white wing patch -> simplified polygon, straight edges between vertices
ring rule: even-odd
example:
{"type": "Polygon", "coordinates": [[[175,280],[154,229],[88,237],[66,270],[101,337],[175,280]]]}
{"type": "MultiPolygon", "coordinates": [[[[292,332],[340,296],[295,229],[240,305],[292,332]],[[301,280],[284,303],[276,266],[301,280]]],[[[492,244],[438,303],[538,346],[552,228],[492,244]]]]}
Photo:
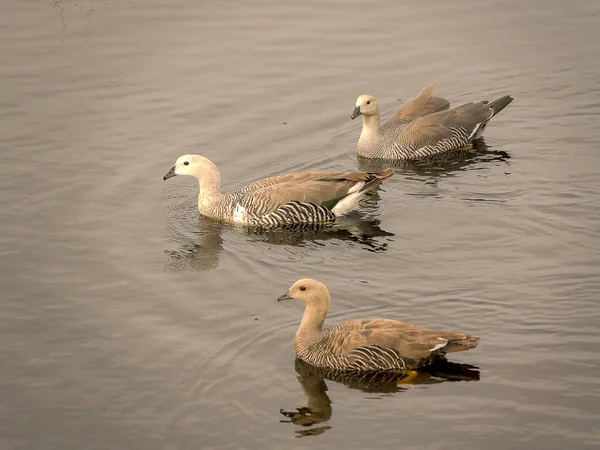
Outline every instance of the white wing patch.
{"type": "Polygon", "coordinates": [[[481,126],[485,124],[493,117],[494,113],[493,111],[490,111],[490,116],[486,119],[479,123],[475,126],[473,131],[472,132],[468,137],[469,140],[477,138],[476,137],[477,133],[481,127],[481,126]]]}
{"type": "Polygon", "coordinates": [[[365,182],[363,180],[362,182],[358,182],[348,190],[348,194],[360,191],[363,187],[365,184],[365,182]]]}
{"type": "Polygon", "coordinates": [[[444,341],[441,343],[436,345],[428,351],[432,352],[431,353],[444,347],[448,344],[448,340],[443,338],[438,338],[438,340],[444,341]]]}
{"type": "Polygon", "coordinates": [[[341,216],[349,212],[358,208],[358,204],[361,198],[364,196],[365,192],[353,192],[355,193],[350,193],[343,198],[333,207],[331,211],[337,216],[341,216]]]}
{"type": "Polygon", "coordinates": [[[469,140],[473,139],[479,129],[484,122],[480,122],[482,123],[478,123],[474,128],[472,132],[468,137],[469,140]]]}
{"type": "Polygon", "coordinates": [[[246,208],[245,208],[238,203],[237,202],[233,216],[233,221],[236,223],[246,223],[247,221],[247,217],[246,208]]]}

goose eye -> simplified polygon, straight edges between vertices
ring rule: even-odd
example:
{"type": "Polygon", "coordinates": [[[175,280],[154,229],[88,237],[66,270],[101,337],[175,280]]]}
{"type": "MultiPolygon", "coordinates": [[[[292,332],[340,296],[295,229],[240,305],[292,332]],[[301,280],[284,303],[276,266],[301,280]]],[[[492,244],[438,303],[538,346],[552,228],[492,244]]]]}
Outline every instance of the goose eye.
{"type": "Polygon", "coordinates": [[[186,161],[183,163],[185,166],[189,165],[189,163],[190,162],[186,161]]]}
{"type": "Polygon", "coordinates": [[[301,286],[298,288],[302,291],[305,291],[306,289],[306,287],[305,286],[301,286]]]}
{"type": "Polygon", "coordinates": [[[368,101],[366,103],[367,105],[371,105],[369,104],[372,102],[368,101]]]}

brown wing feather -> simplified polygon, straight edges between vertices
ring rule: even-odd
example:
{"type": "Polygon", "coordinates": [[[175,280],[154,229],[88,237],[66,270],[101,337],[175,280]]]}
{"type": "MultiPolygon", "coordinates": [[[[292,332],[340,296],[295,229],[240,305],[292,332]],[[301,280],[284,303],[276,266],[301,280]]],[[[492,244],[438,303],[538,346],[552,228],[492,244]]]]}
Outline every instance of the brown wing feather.
{"type": "Polygon", "coordinates": [[[321,178],[322,177],[330,175],[340,175],[338,174],[333,174],[325,172],[299,172],[297,173],[281,174],[255,181],[239,189],[239,192],[248,192],[281,183],[307,181],[321,178]]]}
{"type": "Polygon", "coordinates": [[[319,205],[332,200],[337,200],[345,197],[352,188],[359,182],[366,182],[362,190],[372,187],[387,178],[393,175],[393,170],[389,169],[381,172],[350,172],[328,173],[324,172],[316,173],[297,173],[278,176],[276,180],[271,179],[272,184],[256,188],[248,192],[238,201],[252,213],[266,214],[291,201],[307,202],[319,205]]]}
{"type": "Polygon", "coordinates": [[[415,120],[420,117],[448,109],[450,105],[447,99],[434,96],[436,88],[436,84],[430,84],[422,89],[415,97],[408,100],[403,103],[397,112],[389,121],[402,120],[415,120]]]}
{"type": "Polygon", "coordinates": [[[450,110],[438,112],[420,117],[405,127],[399,140],[401,144],[409,144],[417,148],[427,145],[431,145],[443,140],[452,138],[455,134],[454,128],[463,128],[468,136],[473,132],[478,125],[487,121],[493,116],[494,111],[485,103],[481,102],[477,103],[470,103],[450,110]]]}
{"type": "Polygon", "coordinates": [[[364,181],[377,174],[376,173],[358,172],[298,172],[296,173],[282,174],[258,180],[245,186],[238,191],[243,192],[248,192],[278,184],[291,183],[300,183],[317,180],[332,181],[340,180],[357,181],[364,181]]]}
{"type": "Polygon", "coordinates": [[[346,354],[359,347],[374,346],[385,348],[392,348],[398,351],[402,356],[417,360],[429,357],[432,349],[447,340],[449,345],[454,344],[451,349],[441,348],[440,352],[465,350],[476,346],[478,338],[461,333],[432,330],[418,327],[408,323],[386,319],[373,319],[369,320],[357,320],[344,323],[351,329],[340,333],[337,345],[346,354]]]}
{"type": "MultiPolygon", "coordinates": [[[[355,185],[355,182],[330,182],[309,181],[297,183],[295,182],[282,183],[257,190],[250,194],[253,197],[259,199],[261,204],[268,205],[268,212],[272,211],[285,204],[294,201],[313,203],[319,205],[327,201],[341,198],[347,195],[349,189],[355,185]]],[[[267,212],[263,210],[262,213],[267,212]]]]}

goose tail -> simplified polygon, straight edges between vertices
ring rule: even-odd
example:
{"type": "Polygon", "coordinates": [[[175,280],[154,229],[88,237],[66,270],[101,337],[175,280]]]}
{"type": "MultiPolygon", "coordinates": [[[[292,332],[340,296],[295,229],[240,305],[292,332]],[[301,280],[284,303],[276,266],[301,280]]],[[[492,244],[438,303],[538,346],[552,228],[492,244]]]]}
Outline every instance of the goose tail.
{"type": "Polygon", "coordinates": [[[391,167],[382,171],[376,172],[368,172],[369,177],[366,182],[361,188],[359,192],[363,192],[363,193],[376,187],[384,181],[394,175],[394,171],[391,167]]]}
{"type": "Polygon", "coordinates": [[[496,115],[501,111],[513,101],[513,96],[512,98],[509,94],[499,98],[493,101],[488,104],[488,107],[494,111],[492,117],[496,115]]]}
{"type": "Polygon", "coordinates": [[[459,338],[450,340],[444,349],[444,353],[464,351],[477,347],[479,339],[479,337],[468,335],[464,335],[459,338]]]}
{"type": "Polygon", "coordinates": [[[371,172],[367,173],[366,181],[356,184],[353,188],[349,190],[348,194],[337,202],[332,211],[337,217],[348,213],[358,208],[360,200],[364,196],[366,192],[375,188],[385,180],[391,177],[394,173],[393,169],[390,168],[380,172],[371,172]]]}
{"type": "Polygon", "coordinates": [[[509,95],[505,95],[489,103],[487,101],[483,102],[488,108],[492,110],[492,114],[486,119],[480,123],[477,124],[469,137],[470,140],[478,139],[482,136],[489,121],[513,101],[513,97],[509,95]]]}

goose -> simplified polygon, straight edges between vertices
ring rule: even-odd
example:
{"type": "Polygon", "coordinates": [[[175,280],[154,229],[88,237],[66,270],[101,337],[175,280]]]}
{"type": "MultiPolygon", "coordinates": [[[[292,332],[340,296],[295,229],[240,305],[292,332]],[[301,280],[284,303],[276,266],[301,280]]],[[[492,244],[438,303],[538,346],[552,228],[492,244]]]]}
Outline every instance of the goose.
{"type": "Polygon", "coordinates": [[[220,221],[245,226],[266,228],[289,227],[307,225],[332,225],[337,218],[357,208],[360,200],[366,193],[394,174],[393,170],[389,169],[379,172],[303,172],[283,174],[262,179],[231,192],[220,193],[221,174],[215,164],[203,156],[188,154],[178,158],[175,164],[162,179],[166,180],[177,175],[189,175],[199,180],[198,209],[201,215],[220,221]]]}
{"type": "Polygon", "coordinates": [[[351,119],[363,115],[363,125],[357,148],[358,153],[361,157],[388,160],[416,160],[430,157],[450,151],[469,147],[472,141],[481,137],[490,119],[500,112],[514,100],[511,96],[505,95],[492,102],[485,101],[468,103],[450,110],[448,100],[434,96],[436,86],[432,84],[422,89],[415,97],[405,102],[394,116],[381,127],[378,100],[371,95],[362,95],[358,97],[351,119]]]}
{"type": "Polygon", "coordinates": [[[395,320],[379,318],[345,321],[329,328],[322,328],[330,307],[330,295],[326,286],[321,282],[308,278],[298,280],[277,301],[282,301],[291,299],[300,300],[306,303],[304,314],[294,339],[294,349],[298,358],[313,366],[337,371],[360,372],[417,369],[431,364],[448,353],[468,350],[476,347],[480,338],[462,333],[427,329],[395,320]]]}

